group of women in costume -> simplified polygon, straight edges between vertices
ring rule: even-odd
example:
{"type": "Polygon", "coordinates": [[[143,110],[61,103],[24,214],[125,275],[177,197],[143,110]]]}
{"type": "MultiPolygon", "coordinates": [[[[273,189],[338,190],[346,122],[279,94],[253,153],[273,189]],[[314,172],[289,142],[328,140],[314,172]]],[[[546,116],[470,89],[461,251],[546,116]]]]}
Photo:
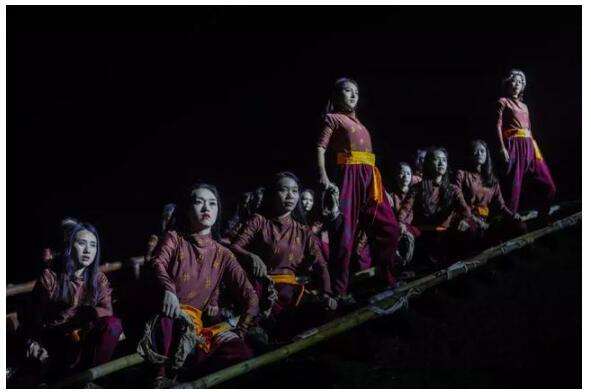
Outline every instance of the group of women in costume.
{"type": "MultiPolygon", "coordinates": [[[[380,286],[389,287],[411,269],[441,265],[526,230],[517,209],[525,195],[543,196],[544,212],[557,191],[531,130],[528,109],[522,98],[527,80],[522,71],[512,70],[504,81],[504,95],[498,100],[497,119],[498,150],[507,170],[501,178],[495,176],[490,148],[483,140],[474,140],[469,147],[471,165],[451,175],[448,152],[442,146],[417,151],[413,165],[401,161],[395,169],[395,184],[389,193],[384,187],[373,151],[371,134],[356,115],[359,92],[357,83],[350,79],[337,79],[316,145],[320,187],[316,192],[302,187],[297,176],[290,172],[277,173],[270,185],[242,195],[235,214],[221,230],[221,199],[215,185],[199,183],[186,190],[180,200],[164,209],[162,232],[150,238],[145,262],[153,274],[152,292],[158,291],[158,305],[146,325],[146,333],[137,347],[153,369],[153,387],[170,386],[181,369],[192,375],[210,372],[249,358],[267,339],[284,341],[307,328],[324,322],[337,310],[356,302],[349,289],[353,272],[375,265],[380,286]],[[233,329],[217,327],[231,313],[239,318],[233,329]],[[327,158],[336,161],[336,171],[329,174],[326,168],[327,158]],[[538,189],[529,193],[523,186],[526,180],[538,189]],[[413,264],[408,249],[416,249],[413,264]],[[310,276],[306,283],[300,276],[310,276]]],[[[46,252],[46,265],[35,286],[30,320],[23,329],[23,360],[41,373],[48,371],[67,373],[110,361],[124,328],[113,312],[109,280],[100,270],[100,237],[92,225],[71,220],[63,221],[63,249],[46,252]]]]}

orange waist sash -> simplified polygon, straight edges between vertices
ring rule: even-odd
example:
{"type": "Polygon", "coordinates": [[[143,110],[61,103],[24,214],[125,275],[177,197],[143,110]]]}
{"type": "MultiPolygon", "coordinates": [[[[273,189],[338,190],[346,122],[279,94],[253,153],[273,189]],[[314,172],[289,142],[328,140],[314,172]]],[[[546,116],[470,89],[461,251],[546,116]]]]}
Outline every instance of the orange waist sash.
{"type": "Polygon", "coordinates": [[[222,323],[214,325],[210,327],[203,327],[202,316],[202,311],[189,305],[181,304],[180,306],[181,310],[185,311],[190,317],[192,319],[196,334],[205,337],[205,343],[199,343],[198,345],[204,352],[208,353],[211,349],[213,338],[217,335],[230,329],[230,325],[227,323],[222,323]]]}
{"type": "Polygon", "coordinates": [[[375,164],[375,154],[368,152],[356,151],[352,151],[349,153],[337,153],[337,164],[342,165],[353,165],[364,164],[372,167],[373,173],[372,186],[370,192],[370,197],[378,203],[383,202],[383,186],[381,174],[375,164]]]}
{"type": "Polygon", "coordinates": [[[539,160],[543,160],[543,157],[535,139],[533,139],[530,129],[508,129],[503,131],[503,136],[508,139],[513,137],[524,138],[531,138],[534,147],[535,159],[539,160]]]}
{"type": "Polygon", "coordinates": [[[270,275],[272,281],[276,284],[286,284],[290,285],[297,286],[299,289],[296,300],[294,306],[298,306],[303,296],[306,287],[302,284],[298,283],[295,275],[287,274],[278,274],[276,275],[270,275]]]}

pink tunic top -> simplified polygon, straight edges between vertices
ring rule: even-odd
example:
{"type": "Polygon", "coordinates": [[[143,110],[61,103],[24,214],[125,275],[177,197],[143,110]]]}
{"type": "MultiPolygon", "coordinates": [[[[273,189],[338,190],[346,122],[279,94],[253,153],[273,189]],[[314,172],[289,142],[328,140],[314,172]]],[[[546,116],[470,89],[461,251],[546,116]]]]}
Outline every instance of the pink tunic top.
{"type": "MultiPolygon", "coordinates": [[[[203,311],[212,299],[217,297],[217,289],[222,281],[241,299],[244,315],[255,316],[258,312],[258,298],[244,271],[231,251],[215,241],[208,235],[191,235],[167,230],[159,243],[150,262],[162,287],[166,290],[176,293],[180,303],[190,305],[203,311]]],[[[245,318],[241,316],[241,321],[245,318]]]]}
{"type": "Polygon", "coordinates": [[[513,216],[512,212],[506,206],[498,183],[491,187],[487,187],[482,183],[482,179],[480,174],[476,172],[458,170],[456,175],[455,184],[461,191],[461,200],[467,210],[472,214],[479,207],[485,207],[490,209],[492,213],[502,214],[506,216],[513,216]]]}
{"type": "Polygon", "coordinates": [[[324,125],[321,131],[320,136],[317,142],[317,147],[330,148],[336,153],[354,151],[373,152],[372,147],[371,138],[368,130],[356,117],[354,113],[328,113],[324,119],[324,125]]]}
{"type": "Polygon", "coordinates": [[[308,227],[295,221],[290,216],[280,219],[269,219],[259,214],[255,214],[251,219],[247,221],[241,232],[232,245],[232,249],[238,253],[244,253],[243,249],[247,249],[261,257],[267,267],[269,274],[273,275],[286,274],[295,275],[300,266],[313,266],[322,279],[324,292],[331,292],[329,275],[326,262],[320,250],[318,240],[308,227]]]}
{"type": "MultiPolygon", "coordinates": [[[[438,226],[449,228],[451,223],[454,218],[468,218],[470,214],[461,199],[460,191],[457,187],[452,185],[452,192],[451,203],[448,208],[439,208],[435,213],[430,214],[424,210],[419,198],[419,194],[421,191],[422,183],[429,180],[424,180],[422,182],[413,186],[406,197],[401,204],[399,215],[399,220],[406,224],[412,224],[420,228],[428,226],[431,227],[438,226]]],[[[440,205],[441,199],[440,186],[433,184],[431,193],[428,200],[435,205],[440,205]]]]}
{"type": "Polygon", "coordinates": [[[511,129],[531,129],[529,114],[527,105],[521,101],[510,98],[503,97],[498,99],[497,104],[497,132],[502,136],[503,131],[511,129]]]}
{"type": "MultiPolygon", "coordinates": [[[[59,285],[57,273],[48,267],[42,271],[41,275],[38,279],[33,290],[33,309],[31,310],[32,324],[26,327],[31,329],[27,332],[34,336],[40,333],[42,329],[55,327],[66,323],[75,317],[80,306],[84,305],[84,300],[86,284],[82,277],[76,277],[70,282],[74,295],[74,303],[70,305],[65,304],[58,300],[58,294],[59,285]]],[[[94,308],[96,312],[96,316],[100,318],[113,315],[111,297],[111,290],[109,282],[107,278],[103,272],[98,272],[98,301],[94,308]]]]}

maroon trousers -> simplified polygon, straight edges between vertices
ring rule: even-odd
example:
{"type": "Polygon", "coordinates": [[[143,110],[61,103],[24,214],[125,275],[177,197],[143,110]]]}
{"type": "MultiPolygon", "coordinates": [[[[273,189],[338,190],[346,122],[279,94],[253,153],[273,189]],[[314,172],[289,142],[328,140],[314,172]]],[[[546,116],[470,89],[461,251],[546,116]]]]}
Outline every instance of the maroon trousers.
{"type": "MultiPolygon", "coordinates": [[[[193,376],[208,374],[246,360],[253,356],[252,350],[240,339],[236,339],[220,344],[213,344],[210,351],[206,353],[202,350],[196,347],[193,353],[185,361],[184,368],[193,376]]],[[[153,334],[153,341],[155,350],[162,355],[169,356],[173,342],[178,337],[175,336],[174,319],[164,316],[160,316],[159,322],[153,334]]],[[[159,366],[156,370],[158,376],[166,376],[166,368],[163,366],[159,366]]]]}
{"type": "Polygon", "coordinates": [[[338,166],[338,184],[340,184],[340,210],[343,218],[336,224],[331,226],[329,231],[330,241],[329,269],[334,293],[340,295],[345,295],[348,291],[351,259],[357,231],[360,225],[367,232],[371,258],[376,265],[381,276],[390,287],[395,283],[395,274],[396,252],[400,231],[400,227],[392,209],[389,205],[384,190],[382,197],[383,201],[379,204],[369,197],[373,179],[373,166],[361,164],[338,166]]]}
{"type": "MultiPolygon", "coordinates": [[[[310,302],[310,298],[304,294],[299,303],[297,302],[300,291],[298,286],[287,284],[278,283],[274,285],[278,295],[278,299],[271,309],[271,313],[267,319],[259,320],[259,324],[266,329],[270,337],[280,341],[290,340],[296,335],[310,328],[318,326],[328,321],[330,317],[329,312],[325,311],[320,303],[310,302]]],[[[262,295],[262,285],[257,281],[254,286],[258,296],[262,295]]]]}
{"type": "Polygon", "coordinates": [[[556,193],[556,188],[548,167],[543,159],[536,159],[535,154],[534,146],[532,138],[518,137],[512,137],[506,140],[510,158],[508,164],[504,189],[508,207],[512,212],[517,212],[521,201],[525,182],[531,183],[531,188],[536,192],[528,193],[528,198],[535,199],[540,199],[545,203],[549,203],[554,197],[556,193]]]}

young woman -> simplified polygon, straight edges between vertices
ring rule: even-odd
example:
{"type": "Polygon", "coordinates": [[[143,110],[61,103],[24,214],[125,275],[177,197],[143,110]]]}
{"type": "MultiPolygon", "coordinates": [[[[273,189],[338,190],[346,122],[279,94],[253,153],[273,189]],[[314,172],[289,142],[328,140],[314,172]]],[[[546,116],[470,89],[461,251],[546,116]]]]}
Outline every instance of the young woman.
{"type": "MultiPolygon", "coordinates": [[[[308,228],[304,219],[298,178],[290,172],[281,172],[276,175],[274,180],[264,196],[260,214],[255,214],[245,225],[229,249],[238,255],[254,280],[261,299],[261,311],[268,311],[271,321],[268,325],[278,321],[284,311],[298,307],[302,301],[305,287],[297,282],[296,275],[301,268],[312,267],[321,282],[320,293],[322,304],[331,309],[336,307],[336,302],[332,299],[330,279],[326,263],[321,253],[318,241],[313,232],[308,228]],[[268,287],[267,282],[271,282],[279,297],[267,300],[268,287]]],[[[276,333],[282,336],[289,335],[284,329],[276,333]]],[[[290,332],[300,326],[291,324],[290,332]]]]}
{"type": "Polygon", "coordinates": [[[378,266],[381,278],[389,285],[395,284],[395,256],[400,230],[397,220],[389,204],[383,187],[380,173],[376,166],[370,133],[357,117],[356,111],[359,95],[358,83],[350,79],[343,78],[336,81],[324,120],[324,125],[317,143],[317,155],[320,178],[320,183],[324,189],[338,187],[329,179],[325,165],[325,153],[330,148],[336,155],[337,166],[336,183],[340,189],[340,207],[342,214],[342,223],[330,232],[330,259],[329,264],[334,293],[342,297],[347,295],[349,283],[349,266],[359,225],[367,232],[372,259],[378,266]]]}
{"type": "Polygon", "coordinates": [[[423,149],[417,149],[415,152],[414,162],[412,175],[411,180],[411,185],[414,185],[422,180],[424,162],[427,150],[423,149]]]}
{"type": "Polygon", "coordinates": [[[43,249],[42,259],[43,263],[43,267],[49,267],[52,261],[61,257],[61,253],[65,247],[66,244],[70,236],[71,230],[79,223],[77,219],[68,217],[61,220],[59,229],[57,234],[53,240],[51,246],[43,249]]]}
{"type": "MultiPolygon", "coordinates": [[[[221,203],[219,195],[215,187],[207,184],[196,184],[185,193],[176,208],[174,229],[166,232],[160,241],[150,262],[163,293],[161,312],[152,335],[156,352],[167,357],[173,356],[172,343],[178,340],[178,329],[174,326],[182,322],[181,312],[189,316],[193,322],[196,333],[206,338],[206,342],[195,348],[192,355],[185,361],[185,366],[189,372],[203,373],[217,370],[248,358],[253,355],[250,349],[242,340],[258,311],[258,298],[244,271],[231,252],[216,241],[219,236],[219,222],[218,218],[221,214],[221,203]],[[239,323],[233,331],[226,331],[212,337],[210,331],[203,327],[202,313],[213,297],[217,296],[218,287],[223,281],[241,305],[242,312],[239,323]]],[[[154,386],[161,387],[170,385],[175,372],[158,365],[154,386]]]]}
{"type": "Polygon", "coordinates": [[[399,162],[396,167],[394,181],[394,190],[390,194],[392,207],[395,213],[398,214],[400,210],[401,204],[404,199],[410,190],[413,173],[409,164],[405,162],[399,162]]]}
{"type": "Polygon", "coordinates": [[[87,223],[79,223],[70,229],[65,248],[60,258],[54,260],[50,268],[44,269],[36,283],[33,292],[33,304],[28,321],[24,326],[26,339],[25,356],[28,363],[42,372],[36,376],[43,377],[47,372],[57,375],[98,365],[109,361],[117,345],[122,329],[120,320],[113,316],[110,284],[105,274],[99,271],[100,257],[100,246],[98,233],[94,227],[87,223]]]}
{"type": "Polygon", "coordinates": [[[507,239],[522,234],[525,230],[519,214],[513,212],[506,206],[501,192],[499,183],[493,171],[492,162],[487,144],[481,140],[475,140],[471,142],[470,151],[471,164],[468,170],[457,170],[455,184],[461,191],[461,200],[468,214],[468,219],[472,236],[472,249],[478,249],[491,244],[496,240],[507,239]]]}
{"type": "Polygon", "coordinates": [[[145,261],[151,259],[152,255],[160,237],[172,223],[172,218],[176,205],[173,203],[168,203],[163,208],[160,225],[160,235],[152,234],[148,241],[147,248],[145,256],[145,261]]]}
{"type": "Polygon", "coordinates": [[[457,243],[456,236],[457,232],[465,232],[469,227],[468,219],[470,215],[462,201],[459,189],[450,183],[448,171],[448,155],[446,150],[440,146],[428,150],[425,158],[422,181],[412,187],[407,196],[403,201],[399,213],[399,218],[402,223],[415,226],[421,239],[416,247],[417,251],[427,252],[427,254],[420,254],[435,263],[448,261],[455,256],[454,247],[457,243]]]}
{"type": "Polygon", "coordinates": [[[517,212],[522,200],[522,190],[525,180],[531,180],[539,190],[528,195],[537,198],[541,198],[547,205],[555,197],[556,188],[548,167],[543,158],[540,150],[532,134],[528,107],[523,101],[524,92],[526,85],[526,77],[522,71],[513,69],[503,81],[504,96],[497,100],[497,134],[502,158],[507,164],[505,194],[508,200],[508,207],[512,212],[517,212]]]}
{"type": "Polygon", "coordinates": [[[241,194],[239,202],[238,202],[234,213],[227,223],[226,228],[224,231],[221,242],[225,245],[229,245],[231,241],[238,233],[241,229],[245,221],[249,219],[252,214],[251,209],[251,202],[254,196],[254,192],[245,192],[241,194]]]}

